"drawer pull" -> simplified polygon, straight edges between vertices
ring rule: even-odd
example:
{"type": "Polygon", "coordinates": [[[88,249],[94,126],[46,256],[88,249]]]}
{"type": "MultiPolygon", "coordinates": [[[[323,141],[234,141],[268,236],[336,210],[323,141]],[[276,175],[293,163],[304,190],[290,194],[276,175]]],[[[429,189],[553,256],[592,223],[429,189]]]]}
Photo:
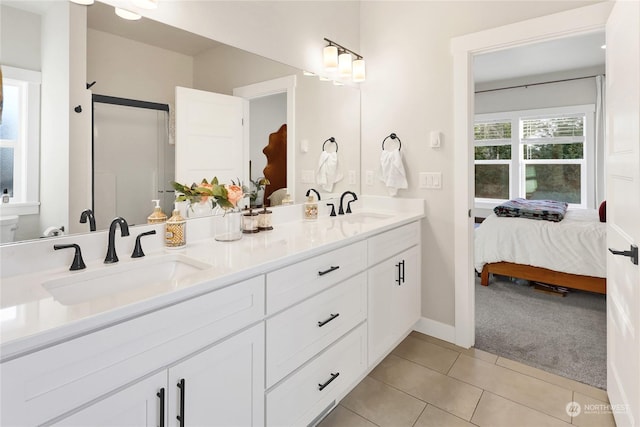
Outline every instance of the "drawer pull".
{"type": "Polygon", "coordinates": [[[337,314],[330,314],[330,317],[327,319],[323,321],[318,321],[318,327],[321,327],[325,325],[333,320],[339,316],[339,313],[335,313],[337,314]]]}
{"type": "Polygon", "coordinates": [[[165,425],[165,389],[163,386],[156,394],[159,399],[160,403],[160,412],[159,427],[164,427],[165,425]]]}
{"type": "Polygon", "coordinates": [[[318,384],[318,390],[321,391],[325,388],[341,374],[338,372],[329,374],[331,375],[331,378],[326,381],[326,382],[322,384],[318,384]]]}
{"type": "Polygon", "coordinates": [[[318,274],[320,276],[322,276],[326,274],[336,270],[340,268],[339,266],[331,266],[330,268],[324,271],[319,271],[318,274]]]}
{"type": "Polygon", "coordinates": [[[176,416],[176,418],[179,422],[179,427],[184,427],[185,423],[184,421],[185,411],[185,380],[183,379],[182,378],[178,384],[177,382],[177,386],[180,390],[180,404],[179,415],[176,416]]]}

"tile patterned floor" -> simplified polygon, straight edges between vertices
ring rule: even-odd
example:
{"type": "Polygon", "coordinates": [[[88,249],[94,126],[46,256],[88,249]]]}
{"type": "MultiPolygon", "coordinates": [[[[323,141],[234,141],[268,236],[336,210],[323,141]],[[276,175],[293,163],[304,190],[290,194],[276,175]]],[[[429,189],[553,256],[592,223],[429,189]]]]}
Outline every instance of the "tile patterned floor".
{"type": "Polygon", "coordinates": [[[392,351],[321,423],[320,427],[373,427],[378,426],[401,427],[445,427],[482,426],[499,427],[596,426],[601,427],[616,426],[612,415],[606,409],[608,401],[605,391],[475,349],[465,349],[423,334],[413,332],[392,351]],[[576,416],[570,418],[565,407],[572,401],[579,403],[581,412],[576,416]]]}

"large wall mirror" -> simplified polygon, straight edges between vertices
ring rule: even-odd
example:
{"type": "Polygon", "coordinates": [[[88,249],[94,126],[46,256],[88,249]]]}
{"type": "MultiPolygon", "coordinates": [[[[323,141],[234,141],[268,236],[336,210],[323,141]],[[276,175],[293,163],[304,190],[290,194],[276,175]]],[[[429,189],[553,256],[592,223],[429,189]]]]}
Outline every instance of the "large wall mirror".
{"type": "Polygon", "coordinates": [[[296,202],[302,202],[306,189],[316,187],[315,174],[324,141],[333,136],[338,141],[340,167],[344,177],[326,195],[339,194],[346,190],[360,191],[360,93],[358,87],[334,85],[306,75],[299,69],[145,18],[138,21],[125,21],[115,15],[112,7],[99,2],[87,7],[63,2],[40,2],[4,1],[1,6],[2,28],[1,65],[42,72],[42,109],[40,152],[40,204],[38,212],[19,216],[14,241],[42,238],[45,230],[64,226],[65,234],[89,232],[89,225],[79,223],[82,207],[94,207],[99,229],[104,229],[113,215],[131,216],[130,224],[141,223],[153,209],[152,199],[160,199],[164,211],[169,215],[174,198],[169,182],[175,178],[175,144],[174,123],[176,86],[228,95],[249,93],[250,124],[243,182],[263,176],[264,162],[262,148],[268,144],[270,134],[286,123],[289,127],[287,167],[289,192],[296,202]],[[76,99],[67,92],[79,89],[87,100],[94,94],[93,111],[75,112],[76,99]],[[66,59],[65,66],[49,74],[46,66],[65,44],[71,47],[69,52],[57,55],[66,59]],[[54,44],[50,34],[53,21],[59,27],[55,31],[63,40],[54,44]],[[284,84],[277,88],[277,81],[294,81],[293,97],[284,84]],[[107,147],[107,151],[91,148],[92,140],[107,147]],[[139,142],[148,137],[157,140],[146,147],[139,142]],[[119,199],[110,192],[113,187],[121,187],[119,199]],[[66,133],[60,133],[60,122],[70,125],[66,133]],[[128,100],[142,101],[143,105],[129,105],[128,100]],[[76,33],[82,34],[86,40],[77,40],[76,33]],[[141,129],[140,121],[146,121],[145,129],[141,129]],[[69,142],[79,138],[80,145],[69,142]]]}

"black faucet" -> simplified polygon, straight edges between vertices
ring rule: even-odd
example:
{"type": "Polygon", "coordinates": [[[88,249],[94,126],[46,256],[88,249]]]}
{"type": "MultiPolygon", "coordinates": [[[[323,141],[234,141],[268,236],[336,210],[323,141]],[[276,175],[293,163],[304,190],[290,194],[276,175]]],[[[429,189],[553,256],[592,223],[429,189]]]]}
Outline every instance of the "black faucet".
{"type": "Polygon", "coordinates": [[[343,204],[344,198],[347,194],[349,194],[353,196],[352,200],[348,202],[347,206],[346,213],[351,213],[350,203],[358,199],[355,193],[351,191],[345,191],[341,196],[340,201],[339,210],[338,214],[341,215],[345,214],[345,212],[343,208],[343,204]]]}
{"type": "Polygon", "coordinates": [[[137,258],[144,257],[145,255],[142,249],[141,242],[141,237],[147,236],[150,235],[154,235],[156,234],[156,230],[153,230],[139,234],[136,238],[136,240],[134,250],[131,256],[133,258],[137,258]]]}
{"type": "Polygon", "coordinates": [[[87,268],[83,260],[80,247],[78,244],[57,244],[53,246],[55,251],[56,250],[71,248],[75,249],[74,259],[69,269],[71,271],[75,271],[87,268]]]}
{"type": "Polygon", "coordinates": [[[114,263],[118,262],[118,259],[115,248],[115,236],[116,226],[120,224],[121,236],[129,236],[129,228],[127,223],[125,219],[121,217],[117,217],[113,219],[110,225],[108,237],[108,244],[107,253],[105,258],[104,263],[114,263]]]}
{"type": "Polygon", "coordinates": [[[313,188],[309,188],[306,193],[306,197],[310,197],[309,196],[312,191],[317,195],[317,201],[320,201],[321,199],[320,193],[315,189],[313,188]]]}
{"type": "Polygon", "coordinates": [[[86,210],[82,211],[81,216],[79,222],[82,223],[86,223],[88,218],[90,226],[90,230],[91,232],[96,231],[96,227],[95,218],[93,211],[90,209],[84,209],[86,210]]]}

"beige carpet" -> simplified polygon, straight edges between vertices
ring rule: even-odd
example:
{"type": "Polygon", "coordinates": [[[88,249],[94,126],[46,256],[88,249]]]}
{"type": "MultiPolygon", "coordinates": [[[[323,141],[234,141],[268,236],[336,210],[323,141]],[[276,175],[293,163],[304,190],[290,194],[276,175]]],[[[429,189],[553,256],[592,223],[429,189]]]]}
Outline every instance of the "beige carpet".
{"type": "Polygon", "coordinates": [[[480,349],[600,388],[606,389],[606,296],[573,290],[565,297],[546,294],[535,290],[524,281],[498,277],[493,279],[488,287],[483,287],[476,280],[476,348],[480,349]]]}

